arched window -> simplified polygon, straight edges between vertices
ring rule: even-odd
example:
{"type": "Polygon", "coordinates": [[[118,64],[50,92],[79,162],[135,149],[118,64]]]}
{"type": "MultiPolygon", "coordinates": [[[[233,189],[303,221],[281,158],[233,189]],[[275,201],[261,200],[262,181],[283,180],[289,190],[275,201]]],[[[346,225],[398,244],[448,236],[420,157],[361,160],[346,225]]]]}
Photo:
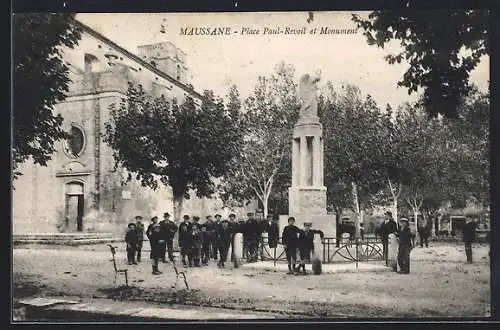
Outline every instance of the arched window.
{"type": "Polygon", "coordinates": [[[83,131],[79,127],[72,125],[70,132],[69,131],[70,136],[65,142],[64,150],[68,156],[75,158],[79,157],[83,151],[85,144],[85,137],[83,131]]]}
{"type": "Polygon", "coordinates": [[[95,56],[91,54],[86,53],[84,56],[85,72],[95,72],[99,71],[99,59],[95,56]]]}

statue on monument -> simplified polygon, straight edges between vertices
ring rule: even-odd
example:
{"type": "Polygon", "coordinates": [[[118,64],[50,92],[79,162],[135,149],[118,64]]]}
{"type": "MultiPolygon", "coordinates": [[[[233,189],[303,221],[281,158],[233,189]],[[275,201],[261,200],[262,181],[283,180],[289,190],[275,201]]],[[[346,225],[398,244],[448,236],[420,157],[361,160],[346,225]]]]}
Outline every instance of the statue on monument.
{"type": "Polygon", "coordinates": [[[312,77],[308,74],[303,75],[300,80],[299,91],[299,96],[302,101],[300,112],[300,118],[317,118],[317,83],[320,79],[321,70],[317,70],[314,77],[312,77]]]}

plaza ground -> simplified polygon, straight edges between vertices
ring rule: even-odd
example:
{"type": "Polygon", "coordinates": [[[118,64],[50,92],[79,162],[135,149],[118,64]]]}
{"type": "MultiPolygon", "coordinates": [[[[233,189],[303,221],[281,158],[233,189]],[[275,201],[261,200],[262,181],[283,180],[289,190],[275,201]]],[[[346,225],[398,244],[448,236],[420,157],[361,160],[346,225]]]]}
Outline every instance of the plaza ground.
{"type": "Polygon", "coordinates": [[[233,268],[230,264],[224,269],[217,268],[214,261],[207,268],[187,268],[187,277],[190,290],[185,290],[181,280],[174,289],[175,273],[170,264],[161,264],[162,276],[151,275],[151,263],[147,258],[137,266],[126,266],[124,249],[120,248],[117,254],[118,268],[129,268],[129,287],[125,290],[117,287],[124,282],[123,278],[118,278],[119,284],[114,285],[114,273],[109,248],[105,245],[68,247],[64,246],[16,246],[13,251],[13,295],[15,300],[27,297],[54,296],[78,297],[85,299],[111,298],[174,306],[206,306],[227,309],[278,313],[286,317],[429,317],[456,316],[483,317],[489,309],[490,297],[490,278],[489,245],[474,245],[475,264],[466,264],[464,250],[461,244],[433,242],[429,248],[416,247],[412,252],[411,274],[403,275],[390,272],[374,272],[346,273],[298,276],[288,275],[281,271],[270,269],[233,268]]]}

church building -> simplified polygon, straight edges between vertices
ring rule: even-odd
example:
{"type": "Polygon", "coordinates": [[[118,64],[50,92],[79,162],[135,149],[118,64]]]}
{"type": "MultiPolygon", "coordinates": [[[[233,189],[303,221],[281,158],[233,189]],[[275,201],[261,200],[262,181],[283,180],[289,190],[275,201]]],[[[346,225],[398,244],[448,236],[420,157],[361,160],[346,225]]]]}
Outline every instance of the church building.
{"type": "MultiPolygon", "coordinates": [[[[185,53],[170,42],[138,46],[138,54],[133,54],[81,22],[75,21],[82,29],[82,37],[75,49],[64,49],[64,59],[70,70],[70,87],[66,99],[55,106],[54,113],[60,113],[64,119],[64,129],[71,133],[71,139],[57,141],[56,151],[46,166],[34,165],[30,160],[20,166],[21,176],[14,181],[13,200],[13,234],[69,232],[122,232],[128,222],[132,221],[135,215],[142,215],[146,221],[155,214],[161,218],[164,212],[174,213],[171,189],[161,185],[155,192],[135,181],[125,184],[126,172],[122,169],[115,170],[112,150],[103,140],[105,125],[110,119],[110,105],[119,103],[125,97],[129,82],[140,84],[149,92],[156,96],[163,95],[168,99],[176,98],[181,103],[188,94],[200,105],[202,96],[191,87],[188,80],[188,70],[185,53]]],[[[203,220],[205,215],[218,213],[225,214],[236,210],[222,210],[222,201],[215,199],[198,199],[192,193],[192,198],[184,202],[183,213],[200,216],[203,220]]],[[[241,209],[238,215],[243,217],[245,211],[241,209]]]]}

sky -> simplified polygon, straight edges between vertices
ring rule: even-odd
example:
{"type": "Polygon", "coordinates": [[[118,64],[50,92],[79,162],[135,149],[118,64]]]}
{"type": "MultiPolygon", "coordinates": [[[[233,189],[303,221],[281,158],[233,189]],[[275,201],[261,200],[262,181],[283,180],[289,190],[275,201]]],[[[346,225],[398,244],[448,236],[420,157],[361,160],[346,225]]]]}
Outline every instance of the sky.
{"type": "MultiPolygon", "coordinates": [[[[301,75],[321,70],[321,80],[318,87],[322,89],[328,80],[333,83],[334,89],[339,90],[344,84],[356,84],[364,94],[370,94],[382,108],[388,103],[394,108],[403,103],[416,100],[417,95],[408,95],[406,88],[397,88],[397,83],[409,66],[405,63],[389,65],[382,57],[402,50],[395,41],[383,49],[368,45],[360,29],[355,34],[320,34],[320,29],[326,27],[330,29],[356,29],[355,23],[350,20],[352,12],[314,12],[313,22],[307,22],[307,12],[263,12],[261,13],[139,13],[128,14],[110,13],[83,13],[77,15],[77,19],[133,53],[138,54],[137,46],[161,42],[170,41],[185,52],[191,82],[197,91],[201,92],[205,89],[211,89],[220,96],[226,96],[230,85],[235,84],[243,98],[247,97],[252,91],[259,75],[270,75],[278,62],[283,61],[295,67],[295,76],[297,83],[301,75]],[[190,27],[231,28],[231,35],[204,35],[194,36],[180,34],[181,29],[190,27]],[[286,28],[295,29],[306,28],[306,34],[263,34],[265,28],[285,30],[286,28]],[[244,28],[251,30],[259,30],[259,34],[241,34],[244,28]],[[308,33],[316,27],[316,34],[308,33]],[[163,24],[165,33],[160,32],[163,24]]],[[[471,73],[471,81],[478,85],[481,90],[487,91],[489,76],[489,57],[484,56],[477,68],[471,73]]],[[[366,16],[369,12],[357,12],[366,16]]]]}

